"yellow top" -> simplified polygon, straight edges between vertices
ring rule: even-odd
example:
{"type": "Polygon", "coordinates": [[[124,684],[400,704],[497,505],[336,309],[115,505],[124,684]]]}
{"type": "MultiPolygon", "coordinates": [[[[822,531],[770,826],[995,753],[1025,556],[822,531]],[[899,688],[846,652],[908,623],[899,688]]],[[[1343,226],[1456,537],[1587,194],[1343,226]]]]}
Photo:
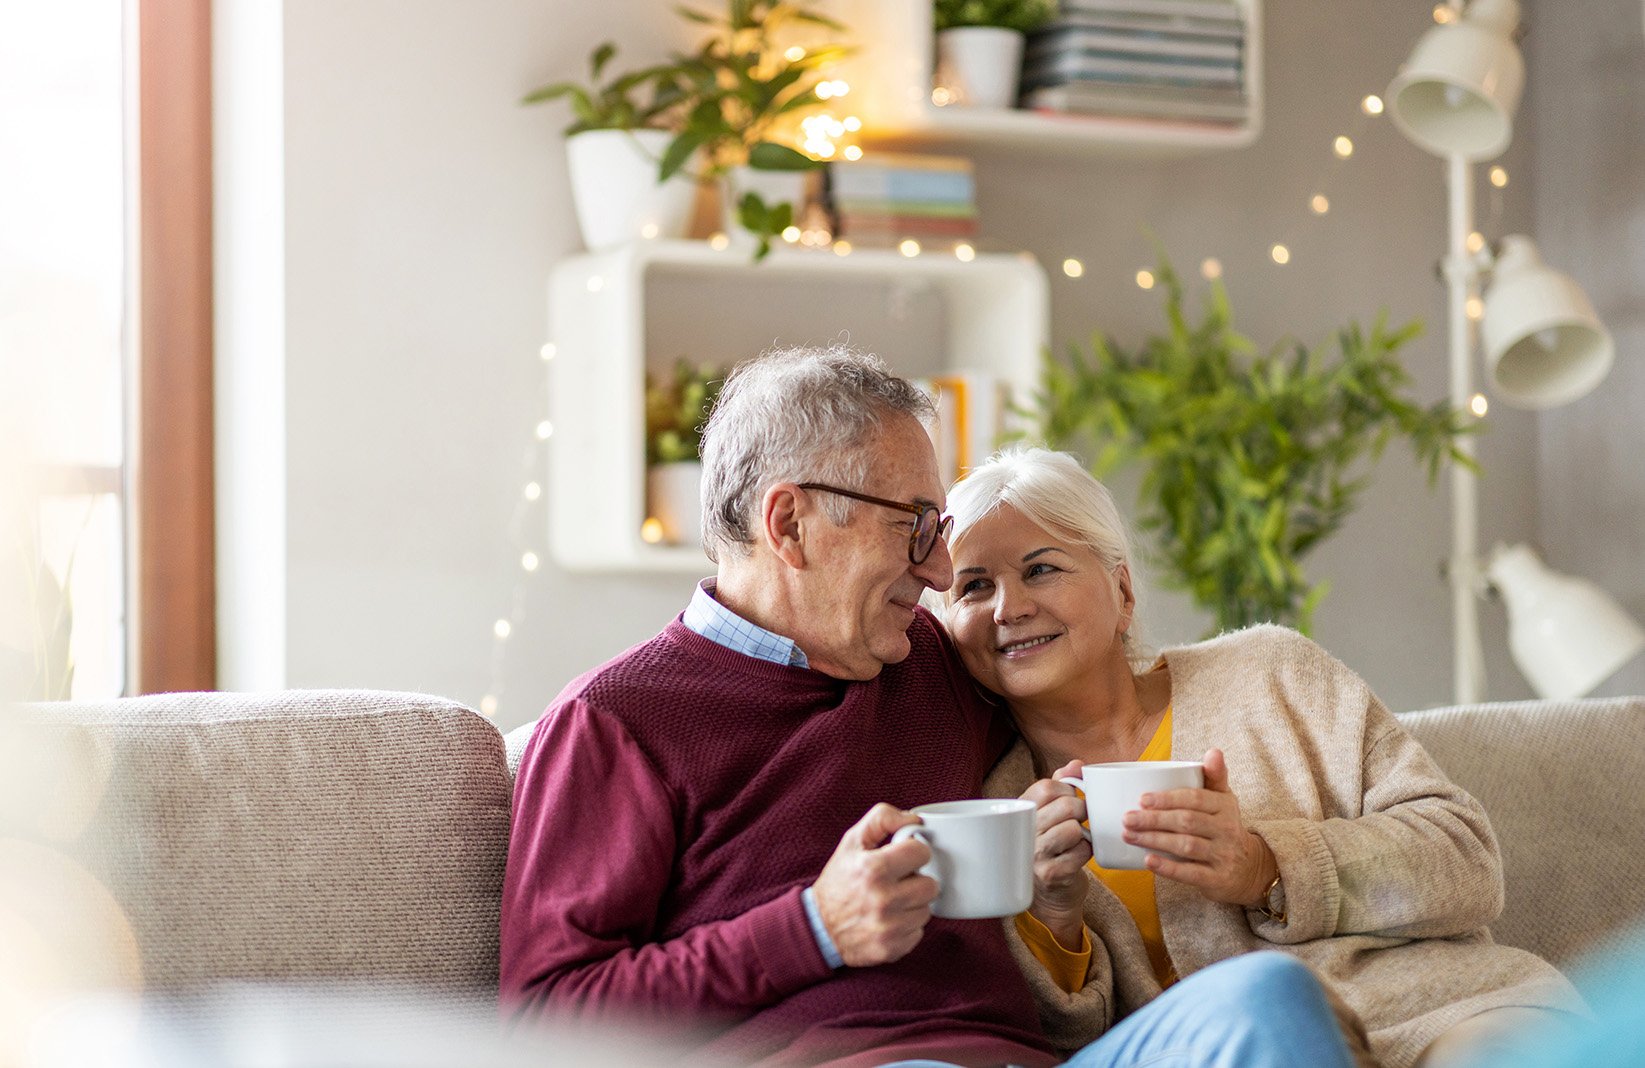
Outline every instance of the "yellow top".
{"type": "MultiPolygon", "coordinates": [[[[1093,860],[1089,866],[1093,874],[1117,896],[1130,913],[1141,935],[1156,977],[1164,988],[1172,984],[1177,978],[1164,944],[1160,919],[1154,893],[1154,875],[1150,871],[1112,870],[1101,868],[1093,860]]],[[[1072,993],[1081,989],[1089,963],[1090,949],[1089,938],[1083,930],[1081,950],[1072,951],[1062,946],[1045,926],[1026,911],[1016,918],[1016,930],[1034,956],[1043,964],[1060,989],[1072,993]]],[[[1171,760],[1171,735],[1172,711],[1168,705],[1157,730],[1138,759],[1144,761],[1171,760]]]]}

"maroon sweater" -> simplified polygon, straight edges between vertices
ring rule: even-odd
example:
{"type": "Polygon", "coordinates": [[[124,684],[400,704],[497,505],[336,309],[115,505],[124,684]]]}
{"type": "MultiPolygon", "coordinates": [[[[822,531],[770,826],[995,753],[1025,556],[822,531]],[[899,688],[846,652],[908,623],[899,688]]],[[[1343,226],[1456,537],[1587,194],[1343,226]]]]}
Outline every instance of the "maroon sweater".
{"type": "Polygon", "coordinates": [[[999,921],[931,920],[915,950],[891,965],[830,971],[817,946],[800,900],[849,828],[878,801],[900,807],[977,796],[984,775],[1010,739],[979,699],[940,627],[922,609],[910,629],[912,655],[868,682],[850,682],[741,655],[692,632],[677,619],[658,636],[571,683],[546,712],[523,755],[517,779],[501,916],[500,996],[506,1014],[690,1025],[707,1056],[739,1063],[872,1065],[903,1057],[940,1057],[965,1065],[1056,1064],[1040,1031],[1032,996],[1012,959],[999,921]]]}

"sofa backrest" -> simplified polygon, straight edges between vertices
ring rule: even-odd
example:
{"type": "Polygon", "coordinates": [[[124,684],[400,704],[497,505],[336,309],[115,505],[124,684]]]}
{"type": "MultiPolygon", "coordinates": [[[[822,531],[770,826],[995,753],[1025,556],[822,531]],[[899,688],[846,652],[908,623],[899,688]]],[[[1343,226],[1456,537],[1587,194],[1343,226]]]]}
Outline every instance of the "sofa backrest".
{"type": "Polygon", "coordinates": [[[511,787],[501,737],[489,720],[438,696],[357,691],[174,694],[114,701],[26,706],[20,717],[21,745],[70,758],[45,784],[38,844],[99,883],[112,895],[134,940],[145,991],[184,994],[224,981],[327,982],[356,980],[460,995],[496,991],[498,917],[509,824],[511,787]]]}
{"type": "Polygon", "coordinates": [[[1507,892],[1505,912],[1491,930],[1499,942],[1528,949],[1563,967],[1588,951],[1618,947],[1624,932],[1645,918],[1645,698],[1626,698],[1484,704],[1403,714],[1400,718],[1447,773],[1484,804],[1502,847],[1507,892]]]}

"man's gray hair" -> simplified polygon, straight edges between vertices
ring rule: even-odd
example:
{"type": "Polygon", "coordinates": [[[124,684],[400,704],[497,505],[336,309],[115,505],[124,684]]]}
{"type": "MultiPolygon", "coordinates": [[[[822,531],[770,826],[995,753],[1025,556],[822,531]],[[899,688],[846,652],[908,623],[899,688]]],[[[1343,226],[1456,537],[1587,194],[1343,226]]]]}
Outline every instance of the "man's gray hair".
{"type": "MultiPolygon", "coordinates": [[[[746,557],[753,546],[757,510],[766,489],[780,481],[812,481],[862,491],[871,460],[866,447],[889,416],[906,415],[928,425],[936,418],[932,400],[915,385],[892,374],[879,358],[839,343],[828,347],[796,347],[771,350],[734,368],[719,395],[702,436],[702,524],[705,552],[716,562],[727,549],[746,557]]],[[[827,493],[821,504],[831,521],[842,524],[850,520],[852,500],[827,493]]]]}

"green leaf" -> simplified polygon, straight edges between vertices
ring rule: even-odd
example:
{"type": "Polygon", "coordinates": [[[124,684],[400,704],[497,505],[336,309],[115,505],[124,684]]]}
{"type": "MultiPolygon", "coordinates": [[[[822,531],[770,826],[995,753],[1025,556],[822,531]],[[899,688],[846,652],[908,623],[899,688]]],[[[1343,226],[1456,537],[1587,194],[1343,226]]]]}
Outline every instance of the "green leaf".
{"type": "Polygon", "coordinates": [[[772,142],[762,141],[752,146],[749,152],[748,165],[756,170],[775,171],[797,171],[817,169],[823,164],[790,147],[772,142]]]}
{"type": "Polygon", "coordinates": [[[658,181],[662,182],[677,174],[706,141],[702,134],[687,132],[678,135],[670,142],[659,164],[658,181]]]}
{"type": "Polygon", "coordinates": [[[610,41],[600,44],[592,55],[590,63],[591,75],[597,81],[605,66],[616,53],[616,45],[610,41]]]}

